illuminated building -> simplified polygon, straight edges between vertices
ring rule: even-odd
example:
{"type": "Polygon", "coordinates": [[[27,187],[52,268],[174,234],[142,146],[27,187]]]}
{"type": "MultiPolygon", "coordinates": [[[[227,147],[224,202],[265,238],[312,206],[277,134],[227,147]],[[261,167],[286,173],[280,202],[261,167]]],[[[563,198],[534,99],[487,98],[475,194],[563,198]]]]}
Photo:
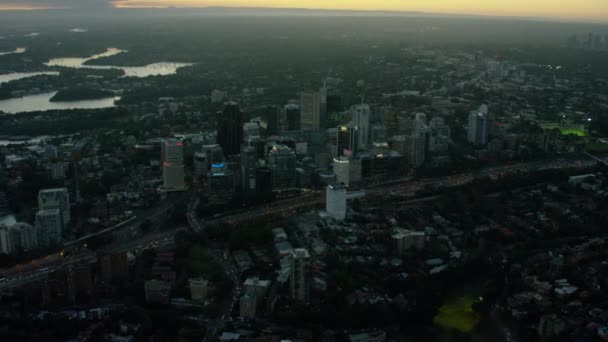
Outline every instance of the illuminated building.
{"type": "Polygon", "coordinates": [[[347,125],[338,126],[337,131],[336,151],[335,156],[348,156],[353,154],[357,152],[359,146],[358,145],[359,140],[358,127],[351,123],[347,125]]]}

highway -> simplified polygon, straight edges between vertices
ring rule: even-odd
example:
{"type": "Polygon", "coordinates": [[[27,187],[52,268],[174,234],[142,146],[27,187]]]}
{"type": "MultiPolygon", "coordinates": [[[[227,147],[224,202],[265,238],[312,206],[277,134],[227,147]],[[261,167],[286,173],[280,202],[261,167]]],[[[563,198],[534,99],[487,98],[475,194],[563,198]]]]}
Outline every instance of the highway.
{"type": "MultiPolygon", "coordinates": [[[[428,189],[435,189],[455,187],[470,183],[477,179],[488,178],[495,180],[520,173],[528,173],[549,170],[587,168],[596,165],[599,161],[589,158],[572,160],[562,158],[549,161],[521,163],[491,167],[481,170],[444,177],[417,179],[406,178],[401,183],[393,181],[372,185],[366,189],[366,196],[374,196],[391,194],[409,197],[413,197],[417,192],[428,189]]],[[[123,231],[127,229],[135,229],[146,219],[156,220],[186,196],[193,196],[186,215],[190,228],[196,232],[200,232],[208,226],[215,225],[231,226],[255,219],[271,216],[287,216],[295,214],[299,210],[312,208],[322,205],[325,200],[322,191],[306,193],[298,197],[281,200],[233,212],[226,216],[214,218],[201,223],[196,216],[195,210],[197,202],[196,197],[190,192],[182,193],[164,200],[157,206],[147,210],[128,223],[112,231],[123,231]]],[[[30,282],[42,279],[59,266],[74,263],[95,261],[95,254],[87,250],[82,250],[71,255],[63,257],[56,255],[50,255],[4,271],[0,275],[0,292],[21,286],[30,282]]],[[[105,249],[111,251],[129,251],[135,253],[147,248],[156,248],[170,246],[174,243],[173,235],[185,227],[181,227],[172,230],[149,234],[124,242],[114,244],[105,249]]],[[[232,278],[232,274],[227,270],[227,274],[232,278]]]]}

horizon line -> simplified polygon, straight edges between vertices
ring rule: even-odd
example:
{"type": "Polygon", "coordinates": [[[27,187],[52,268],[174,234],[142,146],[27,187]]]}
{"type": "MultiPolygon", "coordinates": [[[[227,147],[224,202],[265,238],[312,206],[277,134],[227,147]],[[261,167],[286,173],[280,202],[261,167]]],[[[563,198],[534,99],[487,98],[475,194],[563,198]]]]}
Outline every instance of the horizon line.
{"type": "MultiPolygon", "coordinates": [[[[170,11],[191,10],[201,11],[208,10],[238,10],[253,11],[257,10],[270,11],[321,12],[317,14],[330,13],[359,14],[359,16],[374,16],[374,14],[385,16],[400,16],[407,15],[457,17],[467,18],[502,19],[507,19],[537,21],[543,21],[567,23],[578,23],[608,25],[608,19],[593,18],[585,17],[576,17],[525,15],[492,14],[460,12],[434,12],[415,10],[349,9],[329,8],[279,7],[249,6],[152,6],[125,6],[121,7],[112,6],[108,7],[94,7],[96,11],[102,10],[109,11],[131,11],[144,10],[155,11],[166,10],[170,11]]],[[[12,7],[4,8],[0,7],[0,13],[5,12],[43,12],[66,11],[90,11],[92,8],[56,7],[12,7]]]]}

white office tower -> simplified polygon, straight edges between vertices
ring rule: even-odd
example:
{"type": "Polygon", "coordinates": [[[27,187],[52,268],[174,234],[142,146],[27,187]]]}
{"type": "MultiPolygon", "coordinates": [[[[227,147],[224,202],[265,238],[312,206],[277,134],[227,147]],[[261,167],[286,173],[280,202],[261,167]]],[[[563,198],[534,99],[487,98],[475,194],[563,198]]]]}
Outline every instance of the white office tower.
{"type": "Polygon", "coordinates": [[[328,185],[326,191],[326,211],[330,216],[339,221],[344,221],[346,214],[346,188],[343,184],[337,183],[333,183],[335,184],[328,185]]]}
{"type": "Polygon", "coordinates": [[[334,173],[336,177],[336,182],[343,183],[347,188],[350,184],[350,174],[349,165],[350,163],[348,157],[333,158],[333,167],[334,173]]]}
{"type": "Polygon", "coordinates": [[[46,210],[39,210],[36,215],[36,219],[35,224],[37,233],[38,243],[41,247],[46,247],[58,244],[61,242],[62,236],[62,220],[60,212],[58,209],[48,209],[46,210]]]}
{"type": "Polygon", "coordinates": [[[309,302],[310,298],[310,256],[307,250],[303,248],[296,248],[291,254],[290,294],[291,298],[305,303],[309,302]]]}
{"type": "Polygon", "coordinates": [[[482,106],[479,111],[474,111],[469,114],[468,129],[468,141],[473,144],[482,146],[487,144],[488,140],[488,126],[487,107],[482,106]],[[482,112],[483,109],[486,113],[482,112]]]}
{"type": "Polygon", "coordinates": [[[26,223],[16,223],[10,227],[11,233],[13,237],[14,246],[17,250],[21,250],[26,252],[38,248],[38,241],[36,229],[32,226],[26,223]]]}
{"type": "Polygon", "coordinates": [[[70,209],[69,194],[67,188],[56,188],[52,189],[44,189],[39,191],[38,198],[38,210],[43,210],[56,209],[60,211],[62,222],[63,227],[67,227],[67,226],[70,221],[70,209]]]}
{"type": "Polygon", "coordinates": [[[0,225],[0,254],[12,254],[14,250],[14,246],[13,237],[8,227],[3,225],[0,225]]]}
{"type": "Polygon", "coordinates": [[[320,95],[316,92],[311,93],[302,93],[300,99],[300,129],[302,130],[309,129],[316,130],[320,129],[321,124],[320,101],[320,95]]]}
{"type": "Polygon", "coordinates": [[[369,143],[370,121],[370,109],[369,105],[365,104],[361,104],[351,107],[353,124],[358,128],[358,145],[361,147],[366,147],[369,143]]]}
{"type": "Polygon", "coordinates": [[[196,180],[203,176],[207,174],[208,169],[208,165],[207,154],[203,152],[196,152],[193,157],[194,171],[194,176],[195,180],[196,180]]]}
{"type": "Polygon", "coordinates": [[[184,147],[182,141],[174,139],[165,139],[161,145],[161,156],[163,164],[163,188],[166,190],[182,190],[185,188],[184,175],[184,162],[183,151],[184,147]]]}
{"type": "Polygon", "coordinates": [[[413,134],[405,137],[405,156],[407,160],[413,167],[417,168],[423,165],[425,160],[426,146],[426,140],[424,135],[420,134],[413,134]]]}

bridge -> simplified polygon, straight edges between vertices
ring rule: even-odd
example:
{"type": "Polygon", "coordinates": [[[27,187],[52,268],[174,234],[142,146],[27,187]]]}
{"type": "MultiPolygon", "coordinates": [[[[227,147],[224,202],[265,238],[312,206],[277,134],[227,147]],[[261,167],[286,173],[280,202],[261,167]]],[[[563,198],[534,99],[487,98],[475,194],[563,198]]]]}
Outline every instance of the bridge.
{"type": "Polygon", "coordinates": [[[608,166],[608,161],[605,160],[593,155],[588,152],[584,152],[584,154],[593,159],[601,163],[606,166],[608,166]]]}

